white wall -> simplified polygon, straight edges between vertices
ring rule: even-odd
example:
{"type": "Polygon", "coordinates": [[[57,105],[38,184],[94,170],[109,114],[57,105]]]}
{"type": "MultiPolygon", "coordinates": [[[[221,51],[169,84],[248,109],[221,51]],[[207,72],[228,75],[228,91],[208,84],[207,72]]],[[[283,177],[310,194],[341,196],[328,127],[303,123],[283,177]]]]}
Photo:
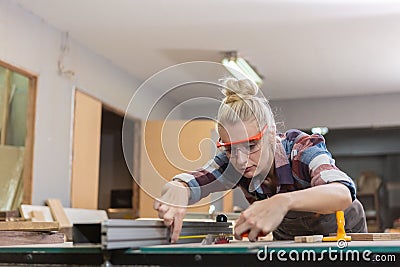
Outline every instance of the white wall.
{"type": "Polygon", "coordinates": [[[384,127],[400,126],[400,107],[398,103],[400,103],[400,94],[387,94],[360,96],[336,97],[324,98],[277,101],[271,101],[271,105],[277,109],[277,121],[283,121],[285,125],[285,129],[295,128],[308,129],[317,126],[327,126],[333,129],[345,128],[384,127]]]}
{"type": "MultiPolygon", "coordinates": [[[[33,183],[33,204],[42,204],[48,198],[60,198],[64,206],[70,206],[70,184],[71,168],[70,164],[71,150],[71,124],[73,109],[73,94],[75,86],[114,107],[125,110],[134,91],[140,85],[137,80],[108,61],[73,40],[70,40],[70,50],[65,59],[65,67],[74,71],[76,76],[72,79],[58,75],[57,63],[60,53],[62,32],[50,26],[46,22],[8,1],[0,1],[0,59],[13,65],[37,74],[38,80],[34,142],[33,183]]],[[[131,109],[133,115],[139,118],[145,118],[140,105],[131,109]]],[[[152,100],[151,91],[143,99],[143,105],[152,100]]],[[[168,103],[164,102],[165,110],[170,108],[168,103]]],[[[163,106],[158,110],[163,113],[163,106]]]]}
{"type": "MultiPolygon", "coordinates": [[[[274,111],[279,130],[284,131],[292,128],[309,129],[315,126],[326,126],[333,129],[348,128],[379,127],[385,127],[400,126],[400,104],[400,94],[386,94],[362,96],[333,97],[329,98],[300,99],[292,100],[281,100],[269,101],[274,111]]],[[[217,113],[218,105],[209,103],[200,106],[182,106],[183,119],[188,119],[197,116],[203,116],[215,118],[217,113]]]]}

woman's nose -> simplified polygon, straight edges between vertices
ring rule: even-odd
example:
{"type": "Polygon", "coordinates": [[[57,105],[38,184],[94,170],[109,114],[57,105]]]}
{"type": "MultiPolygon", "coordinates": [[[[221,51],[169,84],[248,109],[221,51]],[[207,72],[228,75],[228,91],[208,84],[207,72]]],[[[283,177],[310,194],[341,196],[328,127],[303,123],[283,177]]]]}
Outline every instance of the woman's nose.
{"type": "Polygon", "coordinates": [[[239,149],[237,149],[236,152],[236,159],[237,163],[242,164],[247,162],[249,155],[245,153],[244,153],[239,149]]]}

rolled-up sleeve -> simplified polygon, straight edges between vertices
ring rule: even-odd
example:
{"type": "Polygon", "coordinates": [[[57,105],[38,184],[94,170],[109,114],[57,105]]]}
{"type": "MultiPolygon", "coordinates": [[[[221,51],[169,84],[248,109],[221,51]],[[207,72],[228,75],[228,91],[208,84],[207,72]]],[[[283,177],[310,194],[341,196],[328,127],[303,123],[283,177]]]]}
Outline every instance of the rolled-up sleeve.
{"type": "Polygon", "coordinates": [[[184,182],[188,185],[190,190],[189,205],[193,204],[197,202],[211,193],[220,191],[224,191],[233,188],[238,182],[240,178],[238,176],[230,165],[226,155],[221,153],[217,155],[203,167],[193,172],[183,173],[177,175],[172,179],[184,182]]]}
{"type": "Polygon", "coordinates": [[[329,155],[324,153],[319,155],[312,160],[309,165],[310,169],[311,177],[311,186],[317,186],[315,185],[325,184],[333,182],[338,182],[344,184],[349,190],[351,194],[352,199],[354,202],[356,195],[356,191],[354,181],[344,172],[337,168],[334,164],[334,160],[329,155]]]}
{"type": "Polygon", "coordinates": [[[314,134],[312,135],[301,138],[293,148],[298,151],[296,157],[297,173],[302,176],[306,175],[310,177],[310,186],[316,186],[336,182],[344,184],[349,189],[353,202],[356,197],[356,190],[354,182],[348,175],[337,167],[331,153],[327,150],[324,138],[320,135],[314,134]]]}

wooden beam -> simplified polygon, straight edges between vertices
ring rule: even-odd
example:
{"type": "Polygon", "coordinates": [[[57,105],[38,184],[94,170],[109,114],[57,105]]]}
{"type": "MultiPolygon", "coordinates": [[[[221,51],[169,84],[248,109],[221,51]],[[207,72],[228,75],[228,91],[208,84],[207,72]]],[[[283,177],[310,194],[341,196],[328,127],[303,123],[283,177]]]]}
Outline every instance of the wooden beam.
{"type": "Polygon", "coordinates": [[[64,234],[62,233],[35,232],[27,231],[0,231],[0,246],[22,245],[37,244],[45,244],[64,243],[64,234]]]}
{"type": "Polygon", "coordinates": [[[57,231],[59,228],[59,223],[57,222],[39,222],[21,221],[17,222],[11,221],[8,221],[4,222],[0,222],[0,231],[6,231],[4,230],[11,231],[57,231]]]}
{"type": "Polygon", "coordinates": [[[33,162],[33,154],[34,140],[35,124],[36,104],[37,78],[34,76],[28,76],[29,78],[28,102],[27,113],[27,117],[26,121],[27,123],[27,127],[25,143],[25,159],[23,173],[23,197],[22,204],[32,204],[32,178],[33,168],[32,170],[33,162]]]}
{"type": "Polygon", "coordinates": [[[297,243],[309,243],[322,242],[323,236],[324,235],[312,235],[310,236],[295,236],[294,240],[296,244],[297,243]]]}
{"type": "Polygon", "coordinates": [[[72,227],[72,225],[67,216],[61,203],[59,199],[48,199],[46,202],[46,203],[49,207],[54,220],[58,222],[59,223],[59,227],[62,228],[72,227]]]}
{"type": "Polygon", "coordinates": [[[400,233],[348,233],[347,235],[351,236],[353,242],[354,241],[374,241],[393,240],[400,240],[400,233]]]}
{"type": "Polygon", "coordinates": [[[66,214],[60,200],[58,199],[48,199],[46,202],[49,207],[53,217],[53,219],[59,223],[59,230],[65,234],[66,241],[72,241],[73,239],[72,228],[73,226],[66,214]]]}
{"type": "Polygon", "coordinates": [[[133,191],[132,206],[134,213],[134,218],[138,218],[140,215],[139,210],[140,212],[140,189],[138,184],[137,181],[140,181],[140,175],[141,171],[140,170],[141,166],[140,162],[141,152],[141,145],[142,135],[141,137],[142,129],[142,125],[140,121],[141,120],[129,118],[133,121],[134,125],[134,131],[135,133],[133,137],[134,138],[133,145],[134,145],[133,152],[134,153],[133,158],[134,159],[133,166],[133,191]]]}

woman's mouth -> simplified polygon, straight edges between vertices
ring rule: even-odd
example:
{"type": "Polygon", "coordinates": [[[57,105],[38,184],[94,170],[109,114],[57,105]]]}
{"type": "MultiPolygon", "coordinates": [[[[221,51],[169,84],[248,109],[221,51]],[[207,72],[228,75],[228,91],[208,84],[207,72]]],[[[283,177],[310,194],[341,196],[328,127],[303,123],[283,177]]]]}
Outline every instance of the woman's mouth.
{"type": "Polygon", "coordinates": [[[251,166],[246,168],[245,167],[244,172],[248,172],[251,171],[253,166],[251,166]]]}

